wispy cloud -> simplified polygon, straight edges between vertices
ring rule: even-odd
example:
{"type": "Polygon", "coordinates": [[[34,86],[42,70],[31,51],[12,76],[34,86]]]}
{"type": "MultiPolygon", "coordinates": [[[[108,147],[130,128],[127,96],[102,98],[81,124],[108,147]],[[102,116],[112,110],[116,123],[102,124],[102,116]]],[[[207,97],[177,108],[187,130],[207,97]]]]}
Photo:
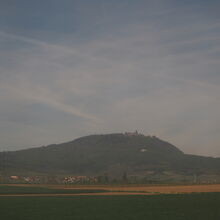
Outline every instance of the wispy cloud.
{"type": "Polygon", "coordinates": [[[18,86],[19,85],[12,85],[0,84],[1,90],[6,90],[6,92],[16,96],[16,98],[21,100],[22,101],[30,101],[33,103],[38,103],[50,106],[60,111],[71,114],[78,117],[88,120],[90,120],[94,123],[100,123],[101,121],[102,120],[93,115],[91,115],[82,111],[71,105],[63,103],[58,96],[56,98],[56,94],[51,94],[51,91],[47,91],[47,89],[46,88],[42,88],[38,86],[37,88],[30,84],[27,88],[18,86]]]}

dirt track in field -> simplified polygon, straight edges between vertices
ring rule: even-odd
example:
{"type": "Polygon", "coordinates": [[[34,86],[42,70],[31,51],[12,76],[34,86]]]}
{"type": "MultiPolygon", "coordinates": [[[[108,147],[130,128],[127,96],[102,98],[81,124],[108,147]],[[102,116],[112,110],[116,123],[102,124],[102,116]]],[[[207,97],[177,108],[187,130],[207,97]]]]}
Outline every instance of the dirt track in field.
{"type": "Polygon", "coordinates": [[[76,189],[83,190],[107,190],[110,192],[90,193],[63,193],[47,194],[49,193],[41,194],[26,194],[0,195],[1,196],[57,196],[83,196],[112,195],[146,195],[169,194],[173,194],[190,193],[213,192],[220,192],[220,184],[210,185],[157,185],[153,186],[145,185],[93,185],[77,185],[73,186],[67,185],[26,185],[18,184],[14,185],[12,186],[14,186],[41,187],[51,188],[56,189],[64,189],[69,190],[73,189],[78,190],[76,189]]]}

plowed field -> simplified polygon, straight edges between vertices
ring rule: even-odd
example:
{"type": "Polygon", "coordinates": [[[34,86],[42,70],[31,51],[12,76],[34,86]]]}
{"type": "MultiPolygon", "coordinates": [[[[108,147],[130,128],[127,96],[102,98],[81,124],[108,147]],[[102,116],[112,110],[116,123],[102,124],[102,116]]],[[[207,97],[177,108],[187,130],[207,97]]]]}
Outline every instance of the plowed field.
{"type": "MultiPolygon", "coordinates": [[[[141,195],[164,194],[175,194],[190,193],[213,192],[220,192],[220,184],[210,185],[153,185],[155,186],[149,185],[93,185],[95,186],[89,185],[51,185],[21,185],[9,185],[7,186],[26,187],[33,187],[33,189],[40,186],[40,187],[49,189],[53,189],[54,193],[49,194],[45,192],[41,192],[35,193],[33,190],[33,193],[11,193],[10,196],[16,195],[21,196],[61,196],[65,195],[65,196],[88,195],[141,195]],[[74,190],[79,190],[80,192],[76,194],[71,192],[74,190]],[[60,190],[64,190],[66,192],[60,192],[60,190]],[[57,193],[56,191],[57,188],[57,193]],[[92,191],[90,192],[87,191],[92,191]]],[[[0,196],[7,196],[2,194],[0,192],[0,196]]]]}

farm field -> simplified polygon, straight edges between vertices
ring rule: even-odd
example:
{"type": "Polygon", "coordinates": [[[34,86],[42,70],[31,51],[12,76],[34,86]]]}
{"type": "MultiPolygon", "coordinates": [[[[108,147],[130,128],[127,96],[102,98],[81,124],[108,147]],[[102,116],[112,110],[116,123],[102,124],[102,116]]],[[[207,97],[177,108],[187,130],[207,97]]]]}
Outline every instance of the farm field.
{"type": "Polygon", "coordinates": [[[5,195],[11,196],[15,195],[24,196],[36,195],[37,196],[56,196],[60,195],[61,196],[66,195],[70,196],[79,195],[135,195],[166,194],[190,193],[213,192],[220,192],[220,184],[210,185],[40,185],[16,184],[12,185],[0,185],[0,196],[7,196],[5,195]]]}
{"type": "Polygon", "coordinates": [[[69,197],[65,196],[53,197],[43,197],[39,196],[23,197],[0,197],[1,219],[8,220],[70,220],[74,219],[79,220],[113,220],[134,220],[138,219],[157,220],[208,220],[220,220],[220,214],[219,206],[220,202],[220,193],[194,193],[190,194],[180,194],[176,195],[172,194],[168,195],[163,194],[159,195],[146,195],[102,196],[79,196],[69,197]]]}
{"type": "Polygon", "coordinates": [[[107,192],[107,190],[101,189],[69,189],[59,188],[55,188],[51,186],[43,185],[45,186],[31,185],[0,185],[0,196],[9,196],[18,195],[22,196],[33,195],[37,196],[38,195],[68,195],[66,194],[70,195],[86,193],[88,194],[93,193],[100,193],[107,192]]]}
{"type": "Polygon", "coordinates": [[[142,194],[148,193],[155,194],[153,193],[168,194],[185,193],[214,192],[220,192],[220,184],[211,184],[209,185],[106,185],[94,186],[90,185],[86,186],[80,185],[82,186],[58,186],[58,188],[67,189],[74,189],[101,190],[105,190],[110,192],[104,192],[107,193],[117,192],[124,193],[144,193],[142,194]]]}

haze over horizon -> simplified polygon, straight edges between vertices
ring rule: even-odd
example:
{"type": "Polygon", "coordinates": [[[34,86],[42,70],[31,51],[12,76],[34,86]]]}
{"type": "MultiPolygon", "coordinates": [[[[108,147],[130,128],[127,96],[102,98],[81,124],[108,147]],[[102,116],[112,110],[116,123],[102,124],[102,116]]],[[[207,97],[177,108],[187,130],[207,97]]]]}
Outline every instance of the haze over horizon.
{"type": "Polygon", "coordinates": [[[137,130],[146,135],[154,135],[173,144],[186,153],[220,157],[220,85],[220,3],[216,0],[207,1],[203,0],[180,1],[174,0],[139,0],[135,1],[125,0],[118,1],[96,0],[66,0],[62,1],[54,0],[37,1],[19,0],[1,0],[0,5],[0,150],[15,150],[70,141],[78,137],[94,134],[114,133],[137,130]]]}

